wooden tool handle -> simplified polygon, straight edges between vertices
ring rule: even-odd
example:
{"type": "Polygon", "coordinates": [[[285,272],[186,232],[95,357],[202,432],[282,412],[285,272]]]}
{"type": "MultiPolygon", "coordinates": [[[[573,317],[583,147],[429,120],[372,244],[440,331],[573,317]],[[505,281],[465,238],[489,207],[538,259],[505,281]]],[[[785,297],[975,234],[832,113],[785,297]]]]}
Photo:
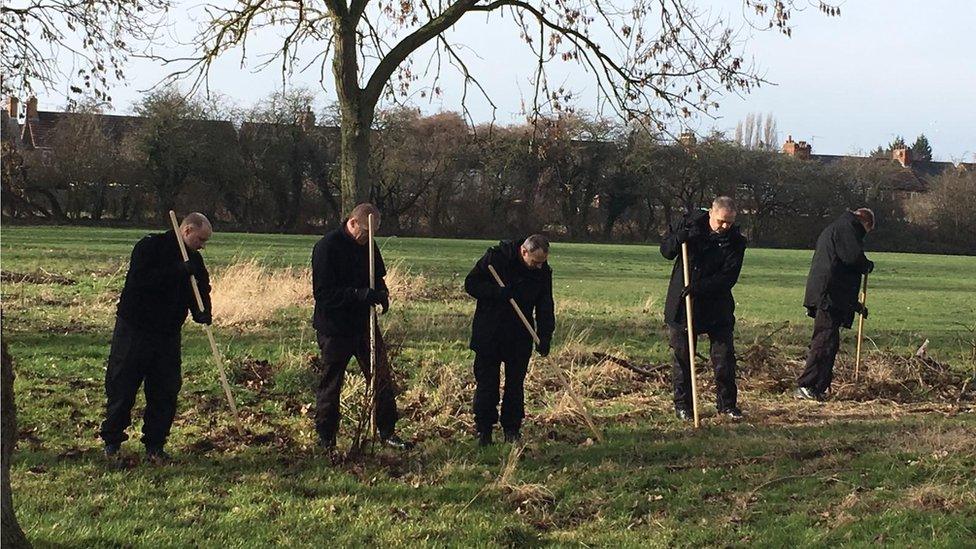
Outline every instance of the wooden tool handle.
{"type": "MultiPolygon", "coordinates": [[[[514,299],[515,298],[509,298],[509,302],[531,336],[536,345],[540,344],[541,340],[532,326],[514,299]]],[[[493,266],[489,264],[488,268],[491,273],[500,287],[505,287],[504,283],[493,266]]]]}
{"type": "MultiPolygon", "coordinates": [[[[685,300],[687,333],[688,333],[689,360],[692,395],[694,424],[697,429],[700,425],[697,394],[697,385],[695,371],[695,337],[693,329],[693,310],[692,299],[690,295],[686,295],[685,300]]],[[[687,242],[682,242],[682,257],[684,281],[684,287],[690,286],[690,275],[688,246],[687,242]]]]}

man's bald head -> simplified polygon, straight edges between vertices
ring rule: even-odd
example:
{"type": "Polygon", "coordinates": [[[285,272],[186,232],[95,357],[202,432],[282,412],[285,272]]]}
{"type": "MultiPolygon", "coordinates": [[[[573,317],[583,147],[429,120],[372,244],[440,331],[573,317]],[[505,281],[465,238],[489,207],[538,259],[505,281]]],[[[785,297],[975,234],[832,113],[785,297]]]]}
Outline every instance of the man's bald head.
{"type": "Polygon", "coordinates": [[[868,233],[874,229],[876,220],[874,212],[870,209],[865,207],[866,208],[859,208],[853,212],[868,233]]]}
{"type": "Polygon", "coordinates": [[[189,249],[196,250],[203,249],[212,235],[213,230],[210,221],[202,214],[198,212],[194,212],[187,215],[183,220],[180,226],[180,232],[184,242],[189,249]]]}
{"type": "Polygon", "coordinates": [[[380,213],[377,207],[370,203],[359,203],[352,211],[345,225],[347,233],[359,243],[365,245],[369,239],[368,229],[369,215],[373,214],[373,231],[378,231],[380,224],[380,213]]]}
{"type": "Polygon", "coordinates": [[[196,229],[201,229],[206,228],[212,231],[212,226],[207,217],[201,213],[197,212],[194,212],[187,215],[183,220],[180,227],[191,226],[196,229]]]}

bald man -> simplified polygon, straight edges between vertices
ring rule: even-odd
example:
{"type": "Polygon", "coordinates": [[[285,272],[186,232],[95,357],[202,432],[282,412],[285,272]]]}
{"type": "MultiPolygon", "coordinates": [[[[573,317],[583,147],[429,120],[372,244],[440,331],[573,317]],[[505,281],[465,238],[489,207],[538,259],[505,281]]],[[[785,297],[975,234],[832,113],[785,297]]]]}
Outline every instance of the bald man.
{"type": "Polygon", "coordinates": [[[199,213],[191,213],[182,221],[178,237],[184,241],[190,260],[184,263],[174,230],[145,236],[135,246],[131,255],[129,268],[118,305],[107,368],[105,384],[107,400],[106,413],[100,432],[106,457],[118,459],[121,445],[128,437],[125,431],[131,423],[131,411],[140,385],[144,385],[146,404],[142,430],[147,460],[154,463],[164,463],[171,459],[164,449],[176,411],[177,396],[181,387],[181,330],[189,311],[196,323],[211,324],[210,288],[209,275],[200,252],[212,235],[212,226],[205,216],[199,213]],[[205,311],[198,311],[189,280],[191,274],[196,277],[205,307],[205,311]]]}
{"type": "MultiPolygon", "coordinates": [[[[384,314],[389,307],[389,294],[384,279],[386,272],[380,249],[373,243],[375,262],[375,289],[370,289],[368,216],[374,215],[374,231],[379,228],[380,212],[373,204],[363,203],[356,206],[341,226],[329,232],[315,244],[312,255],[312,269],[314,305],[313,322],[322,358],[323,371],[315,387],[316,405],[315,428],[319,438],[319,446],[330,458],[335,456],[337,434],[341,416],[340,397],[348,362],[355,357],[368,385],[371,377],[369,329],[369,312],[371,307],[379,306],[384,314]]],[[[403,451],[412,445],[395,434],[395,425],[398,418],[395,400],[395,389],[380,332],[377,331],[376,423],[382,445],[403,451]]]]}
{"type": "Polygon", "coordinates": [[[678,419],[687,420],[692,418],[691,374],[686,315],[685,296],[692,295],[694,340],[701,334],[707,334],[710,341],[710,356],[713,365],[718,412],[734,420],[743,419],[738,404],[735,378],[736,360],[734,349],[735,301],[732,292],[742,268],[747,242],[735,221],[737,209],[733,199],[726,196],[715,197],[710,210],[692,212],[671,224],[669,235],[661,242],[660,251],[666,259],[675,260],[665,305],[665,320],[669,328],[669,339],[673,354],[672,376],[675,412],[678,419]],[[690,284],[685,286],[682,253],[682,243],[688,244],[690,284]]]}

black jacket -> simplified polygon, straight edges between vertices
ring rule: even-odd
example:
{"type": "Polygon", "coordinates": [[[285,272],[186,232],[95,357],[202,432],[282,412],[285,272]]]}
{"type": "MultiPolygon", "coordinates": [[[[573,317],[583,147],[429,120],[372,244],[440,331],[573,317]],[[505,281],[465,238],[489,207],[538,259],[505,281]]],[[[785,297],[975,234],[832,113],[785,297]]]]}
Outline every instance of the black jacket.
{"type": "MultiPolygon", "coordinates": [[[[368,246],[359,244],[346,231],[343,225],[327,234],[315,244],[312,255],[312,273],[313,293],[315,302],[312,323],[318,333],[329,336],[353,336],[369,333],[369,304],[356,296],[356,289],[370,288],[368,246]]],[[[376,289],[385,289],[385,266],[379,249],[374,242],[376,289]]]]}
{"type": "Polygon", "coordinates": [[[851,326],[858,302],[858,295],[862,274],[869,272],[873,265],[866,257],[863,251],[863,242],[866,232],[862,224],[852,212],[845,212],[822,231],[818,238],[807,281],[804,303],[809,315],[815,317],[818,309],[828,310],[847,327],[851,326]]]}
{"type": "MultiPolygon", "coordinates": [[[[136,244],[131,255],[129,268],[117,308],[117,315],[139,329],[159,333],[171,333],[179,331],[185,321],[188,310],[197,314],[197,304],[190,285],[189,277],[182,268],[183,262],[174,230],[163,233],[148,235],[136,244]]],[[[187,249],[189,260],[198,274],[198,286],[206,309],[210,311],[210,279],[201,254],[197,251],[187,249]]]]}
{"type": "Polygon", "coordinates": [[[465,291],[477,300],[472,326],[470,348],[477,352],[502,351],[531,355],[532,345],[531,337],[507,300],[500,299],[500,288],[488,269],[488,264],[493,265],[504,283],[512,288],[513,296],[528,320],[535,323],[537,334],[542,341],[550,341],[555,328],[554,305],[552,294],[552,271],[547,262],[538,269],[529,269],[521,259],[519,251],[522,240],[512,241],[502,241],[496,246],[490,247],[465,278],[465,291]]]}
{"type": "Polygon", "coordinates": [[[691,285],[693,289],[693,309],[694,331],[701,333],[734,325],[735,301],[731,291],[738,279],[742,267],[747,241],[736,224],[723,234],[714,233],[710,230],[708,212],[696,211],[672,223],[669,233],[660,246],[660,253],[669,260],[677,258],[674,264],[665,306],[665,321],[670,327],[686,330],[686,318],[684,300],[679,297],[684,287],[681,245],[676,234],[683,226],[689,229],[688,241],[691,285]]]}

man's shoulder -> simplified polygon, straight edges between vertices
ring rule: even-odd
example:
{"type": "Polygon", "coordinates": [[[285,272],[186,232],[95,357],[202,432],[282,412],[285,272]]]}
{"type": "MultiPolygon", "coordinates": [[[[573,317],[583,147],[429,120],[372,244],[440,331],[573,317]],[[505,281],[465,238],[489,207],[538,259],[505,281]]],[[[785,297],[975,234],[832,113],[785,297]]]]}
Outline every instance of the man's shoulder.
{"type": "Polygon", "coordinates": [[[150,233],[145,235],[137,241],[135,247],[138,249],[154,249],[165,243],[167,237],[174,238],[173,236],[168,233],[150,233]]]}
{"type": "Polygon", "coordinates": [[[321,237],[316,243],[316,248],[323,247],[332,247],[340,245],[344,242],[344,236],[342,233],[341,229],[333,229],[321,237]]]}
{"type": "Polygon", "coordinates": [[[737,248],[744,250],[748,247],[748,238],[743,234],[738,226],[736,226],[734,231],[731,236],[733,244],[737,248]]]}

